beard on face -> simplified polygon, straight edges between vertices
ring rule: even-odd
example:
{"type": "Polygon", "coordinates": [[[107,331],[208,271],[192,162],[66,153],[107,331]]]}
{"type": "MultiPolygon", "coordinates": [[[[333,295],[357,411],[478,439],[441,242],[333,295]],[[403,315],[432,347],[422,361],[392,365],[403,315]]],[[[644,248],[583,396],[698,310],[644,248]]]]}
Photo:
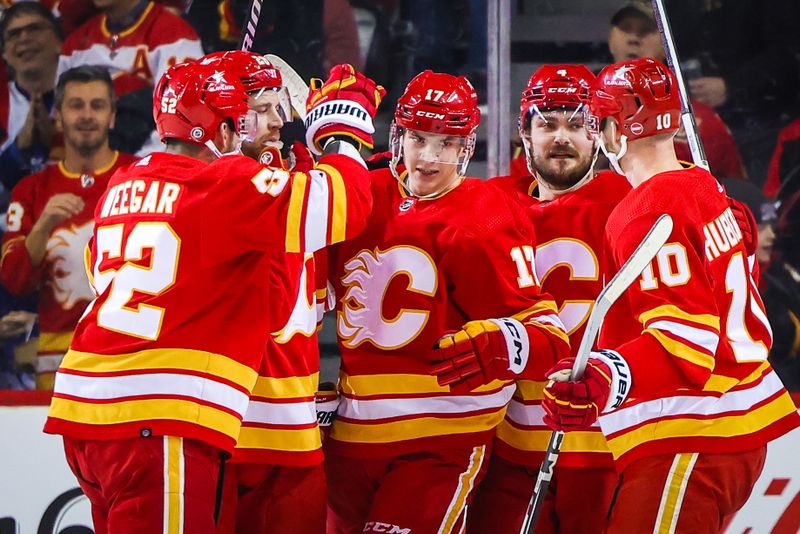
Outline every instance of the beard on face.
{"type": "Polygon", "coordinates": [[[106,126],[93,131],[91,136],[84,136],[77,128],[88,126],[94,127],[96,123],[80,123],[73,125],[68,125],[64,124],[63,133],[65,143],[73,148],[83,157],[88,157],[94,154],[99,150],[107,143],[109,135],[109,128],[106,126]]]}
{"type": "Polygon", "coordinates": [[[539,177],[554,189],[559,190],[567,189],[573,186],[585,176],[591,167],[592,161],[592,155],[583,158],[575,151],[563,151],[572,155],[574,161],[578,165],[561,168],[557,166],[554,160],[539,155],[534,152],[532,160],[533,166],[539,177]]]}

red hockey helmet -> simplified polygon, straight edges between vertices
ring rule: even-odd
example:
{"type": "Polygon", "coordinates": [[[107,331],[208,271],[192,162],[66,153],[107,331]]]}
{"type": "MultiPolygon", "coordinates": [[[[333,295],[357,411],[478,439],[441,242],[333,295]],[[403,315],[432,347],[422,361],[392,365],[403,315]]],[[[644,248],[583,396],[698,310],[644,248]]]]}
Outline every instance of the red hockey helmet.
{"type": "Polygon", "coordinates": [[[477,102],[477,94],[474,88],[466,78],[426,70],[413,78],[408,84],[405,91],[398,101],[395,113],[395,123],[403,128],[454,136],[468,136],[474,132],[480,122],[480,113],[477,102]]]}
{"type": "Polygon", "coordinates": [[[681,106],[677,81],[669,68],[655,59],[647,57],[616,63],[605,67],[598,76],[593,86],[587,124],[592,133],[598,133],[602,119],[610,117],[616,119],[620,126],[621,132],[628,140],[632,140],[677,131],[680,127],[681,106]]]}
{"type": "Polygon", "coordinates": [[[535,107],[541,111],[556,108],[581,110],[582,107],[588,105],[591,94],[591,86],[595,79],[594,74],[583,64],[559,64],[557,65],[544,65],[532,74],[525,89],[521,92],[520,105],[520,112],[518,125],[521,130],[526,129],[535,107]]]}
{"type": "Polygon", "coordinates": [[[213,140],[219,124],[227,119],[232,120],[237,132],[241,135],[246,135],[250,122],[247,91],[237,78],[211,66],[194,63],[182,63],[169,68],[158,82],[154,92],[153,113],[160,139],[173,138],[201,145],[213,140]]]}
{"type": "Polygon", "coordinates": [[[248,93],[264,89],[278,89],[282,87],[282,78],[280,72],[268,59],[254,52],[238,50],[211,53],[197,60],[199,64],[212,66],[218,69],[224,69],[227,74],[237,76],[248,93]]]}

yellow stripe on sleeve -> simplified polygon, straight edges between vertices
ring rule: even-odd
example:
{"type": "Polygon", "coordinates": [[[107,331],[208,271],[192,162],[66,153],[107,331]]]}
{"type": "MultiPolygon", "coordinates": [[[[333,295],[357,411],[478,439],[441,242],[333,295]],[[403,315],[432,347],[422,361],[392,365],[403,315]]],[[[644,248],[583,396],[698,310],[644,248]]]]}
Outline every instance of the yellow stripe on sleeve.
{"type": "Polygon", "coordinates": [[[286,235],[285,244],[286,252],[295,253],[301,252],[301,237],[303,230],[303,210],[306,203],[306,193],[308,176],[304,173],[297,172],[293,176],[286,225],[286,235]]]}
{"type": "Polygon", "coordinates": [[[662,305],[642,313],[639,317],[639,321],[643,324],[646,324],[653,319],[658,318],[667,318],[671,317],[707,326],[714,329],[719,333],[720,325],[720,318],[711,314],[691,314],[682,310],[674,305],[662,305]]]}
{"type": "Polygon", "coordinates": [[[341,173],[336,168],[326,164],[320,164],[316,168],[327,173],[330,178],[332,205],[330,231],[330,244],[337,243],[344,241],[346,237],[347,204],[347,193],[341,173]]]}
{"type": "Polygon", "coordinates": [[[658,329],[646,328],[644,332],[651,334],[670,354],[694,364],[710,370],[714,370],[715,362],[714,357],[710,355],[697,350],[668,336],[658,329]]]}

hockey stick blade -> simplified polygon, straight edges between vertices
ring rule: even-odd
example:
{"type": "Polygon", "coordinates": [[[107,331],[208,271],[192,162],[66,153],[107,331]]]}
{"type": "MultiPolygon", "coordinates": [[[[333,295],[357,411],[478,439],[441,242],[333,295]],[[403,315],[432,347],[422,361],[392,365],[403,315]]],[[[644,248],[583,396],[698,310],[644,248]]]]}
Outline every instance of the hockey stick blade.
{"type": "Polygon", "coordinates": [[[304,121],[306,117],[306,104],[309,93],[309,88],[303,79],[288,63],[278,56],[273,54],[267,54],[263,56],[272,63],[280,72],[285,87],[287,88],[293,109],[300,119],[304,121]]]}
{"type": "MultiPolygon", "coordinates": [[[[614,303],[638,278],[668,239],[673,229],[673,221],[669,215],[664,214],[659,217],[632,254],[598,296],[587,321],[585,330],[579,346],[573,366],[571,380],[579,380],[583,373],[596,338],[606,314],[614,303]]],[[[535,485],[523,523],[519,534],[533,534],[554,470],[565,434],[561,431],[553,431],[535,485]]]]}

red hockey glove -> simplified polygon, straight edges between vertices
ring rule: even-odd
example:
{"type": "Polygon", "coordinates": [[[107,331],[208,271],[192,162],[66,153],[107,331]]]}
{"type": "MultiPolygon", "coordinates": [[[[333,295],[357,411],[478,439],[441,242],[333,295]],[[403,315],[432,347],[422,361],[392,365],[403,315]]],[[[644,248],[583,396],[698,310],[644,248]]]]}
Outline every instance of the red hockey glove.
{"type": "Polygon", "coordinates": [[[746,250],[748,256],[755,254],[758,247],[758,226],[755,218],[752,212],[746,204],[738,200],[728,197],[729,206],[743,235],[743,244],[746,250]]]}
{"type": "Polygon", "coordinates": [[[307,146],[317,155],[321,154],[326,138],[333,136],[343,136],[352,139],[357,148],[364,146],[372,150],[374,129],[373,119],[386,90],[369,78],[358,72],[350,64],[340,64],[331,68],[328,80],[323,83],[318,79],[312,79],[308,99],[306,104],[307,114],[305,121],[307,146]]]}
{"type": "Polygon", "coordinates": [[[544,390],[542,405],[546,413],[543,420],[551,429],[564,431],[585,430],[595,422],[601,413],[618,407],[625,399],[630,388],[630,373],[627,363],[617,352],[606,350],[593,352],[588,361],[582,378],[574,382],[569,380],[575,359],[572,357],[563,359],[547,372],[550,381],[544,390]]]}
{"type": "Polygon", "coordinates": [[[437,343],[436,349],[439,357],[432,369],[440,386],[450,386],[451,391],[465,393],[490,382],[495,379],[505,380],[514,378],[525,369],[529,354],[529,338],[524,326],[520,321],[512,318],[492,319],[467,322],[460,331],[444,335],[437,343]]]}
{"type": "Polygon", "coordinates": [[[295,172],[307,172],[314,168],[315,164],[312,152],[302,143],[296,140],[292,145],[288,160],[289,158],[289,169],[295,172]]]}
{"type": "Polygon", "coordinates": [[[281,154],[280,149],[275,146],[265,146],[260,152],[258,158],[259,163],[272,167],[279,168],[296,172],[307,172],[314,167],[314,161],[313,156],[307,147],[299,141],[295,141],[292,146],[287,159],[284,159],[281,154]]]}

